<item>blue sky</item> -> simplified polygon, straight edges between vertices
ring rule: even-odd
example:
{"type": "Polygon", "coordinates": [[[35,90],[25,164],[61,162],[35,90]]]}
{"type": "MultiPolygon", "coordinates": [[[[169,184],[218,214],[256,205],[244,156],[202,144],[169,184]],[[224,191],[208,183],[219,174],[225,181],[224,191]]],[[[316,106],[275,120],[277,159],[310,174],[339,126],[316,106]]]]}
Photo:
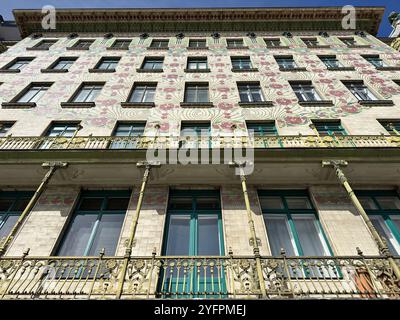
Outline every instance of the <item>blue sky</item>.
{"type": "Polygon", "coordinates": [[[198,0],[194,1],[186,0],[87,0],[85,1],[79,0],[1,0],[0,14],[7,20],[13,20],[12,9],[19,8],[40,8],[44,5],[50,4],[60,8],[106,8],[119,7],[128,8],[135,7],[150,8],[154,7],[169,8],[196,7],[282,7],[327,6],[341,6],[345,5],[364,6],[382,6],[386,7],[385,15],[379,33],[380,36],[388,36],[391,30],[387,17],[392,11],[396,11],[400,12],[400,0],[306,0],[282,0],[278,1],[274,0],[198,0]]]}

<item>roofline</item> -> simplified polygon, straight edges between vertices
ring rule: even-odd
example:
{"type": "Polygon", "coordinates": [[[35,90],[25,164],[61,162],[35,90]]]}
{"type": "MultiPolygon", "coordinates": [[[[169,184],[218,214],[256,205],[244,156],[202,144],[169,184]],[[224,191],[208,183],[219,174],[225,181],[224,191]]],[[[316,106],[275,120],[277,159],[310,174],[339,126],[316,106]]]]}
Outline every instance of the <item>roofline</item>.
{"type": "MultiPolygon", "coordinates": [[[[319,7],[228,7],[206,8],[106,8],[56,8],[57,26],[57,32],[113,32],[134,32],[219,31],[233,30],[239,31],[281,31],[342,30],[341,21],[344,16],[342,12],[342,6],[323,6],[319,7]],[[173,12],[180,13],[180,16],[171,16],[173,12]],[[115,25],[105,25],[106,23],[115,25]],[[265,21],[269,21],[268,25],[265,21]]],[[[355,6],[357,18],[357,29],[376,35],[385,10],[384,6],[355,6]]],[[[42,32],[41,23],[42,13],[41,9],[14,9],[13,14],[23,37],[35,32],[42,32]]]]}

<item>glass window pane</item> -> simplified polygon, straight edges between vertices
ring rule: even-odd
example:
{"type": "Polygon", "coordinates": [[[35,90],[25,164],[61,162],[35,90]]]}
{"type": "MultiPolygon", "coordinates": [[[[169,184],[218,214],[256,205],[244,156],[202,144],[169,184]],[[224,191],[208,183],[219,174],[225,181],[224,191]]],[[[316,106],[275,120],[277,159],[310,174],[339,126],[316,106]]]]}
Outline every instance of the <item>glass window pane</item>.
{"type": "Polygon", "coordinates": [[[190,215],[171,215],[169,220],[168,235],[166,250],[166,255],[189,255],[190,231],[190,215]]]}
{"type": "Polygon", "coordinates": [[[81,203],[79,209],[81,211],[91,211],[100,210],[102,206],[103,202],[103,198],[84,198],[81,203]]]}
{"type": "Polygon", "coordinates": [[[0,199],[0,211],[8,211],[13,203],[14,200],[12,199],[6,199],[2,198],[4,199],[0,199]]]}
{"type": "Polygon", "coordinates": [[[169,209],[174,210],[192,210],[192,198],[182,198],[174,197],[170,199],[169,208],[169,209]]]}
{"type": "Polygon", "coordinates": [[[288,224],[286,216],[280,215],[264,215],[264,219],[267,231],[268,238],[271,249],[272,256],[281,256],[281,249],[285,250],[287,256],[294,256],[298,255],[295,245],[294,239],[288,224]]]}
{"type": "Polygon", "coordinates": [[[87,248],[90,236],[97,218],[99,214],[84,214],[76,215],[64,240],[63,240],[62,244],[58,253],[59,256],[83,256],[87,248]]]}
{"type": "Polygon", "coordinates": [[[208,255],[212,256],[220,255],[219,231],[218,224],[218,215],[198,215],[198,248],[197,255],[208,255]]]}
{"type": "Polygon", "coordinates": [[[103,214],[99,223],[97,229],[93,243],[89,252],[88,253],[89,256],[97,256],[104,247],[106,255],[115,255],[115,252],[120,234],[123,222],[125,217],[125,213],[121,214],[103,214]]]}
{"type": "Polygon", "coordinates": [[[330,254],[324,239],[320,228],[318,227],[317,222],[314,216],[301,214],[303,215],[292,215],[292,217],[299,239],[301,247],[305,256],[329,256],[330,254]]]}
{"type": "Polygon", "coordinates": [[[260,204],[262,209],[264,210],[273,209],[273,210],[280,209],[280,210],[285,208],[284,207],[281,197],[275,196],[277,197],[271,196],[264,196],[260,197],[260,204]]]}
{"type": "Polygon", "coordinates": [[[21,198],[16,201],[15,202],[12,208],[12,211],[16,211],[21,212],[25,209],[28,204],[30,200],[31,199],[25,198],[21,199],[21,198]]]}
{"type": "Polygon", "coordinates": [[[385,238],[390,251],[394,254],[399,255],[400,253],[400,245],[391,231],[386,224],[382,216],[370,216],[371,221],[378,232],[381,236],[385,238]]]}
{"type": "Polygon", "coordinates": [[[287,195],[286,200],[287,204],[289,209],[312,209],[312,207],[310,202],[307,197],[288,196],[287,195]]]}
{"type": "Polygon", "coordinates": [[[128,207],[129,199],[130,198],[109,198],[107,202],[105,210],[111,210],[126,211],[128,207]]]}
{"type": "Polygon", "coordinates": [[[196,209],[201,210],[215,210],[219,209],[219,199],[214,197],[208,197],[206,198],[197,198],[196,201],[196,209]]]}
{"type": "Polygon", "coordinates": [[[375,203],[371,197],[363,196],[359,197],[358,198],[362,206],[365,210],[377,210],[378,208],[375,203]]]}
{"type": "Polygon", "coordinates": [[[388,197],[376,197],[377,202],[378,202],[382,209],[387,210],[400,210],[400,200],[398,197],[390,196],[388,197]]]}
{"type": "Polygon", "coordinates": [[[7,237],[17,221],[19,217],[19,215],[8,215],[3,222],[0,214],[0,239],[4,238],[2,237],[7,237]]]}

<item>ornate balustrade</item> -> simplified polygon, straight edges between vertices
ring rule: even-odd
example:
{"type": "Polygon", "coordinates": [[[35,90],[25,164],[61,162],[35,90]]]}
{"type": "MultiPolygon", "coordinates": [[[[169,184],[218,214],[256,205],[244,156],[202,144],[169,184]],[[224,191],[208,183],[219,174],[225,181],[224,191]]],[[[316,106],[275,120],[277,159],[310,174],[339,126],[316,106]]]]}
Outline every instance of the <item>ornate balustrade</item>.
{"type": "MultiPolygon", "coordinates": [[[[107,257],[101,254],[97,257],[32,257],[25,255],[21,257],[4,257],[0,259],[0,298],[5,299],[116,299],[120,295],[120,299],[166,298],[258,298],[262,296],[254,257],[247,257],[230,255],[219,257],[166,257],[153,255],[148,257],[107,257]],[[127,273],[123,274],[123,265],[127,261],[127,273]]],[[[400,279],[395,279],[387,259],[383,257],[367,257],[361,255],[352,257],[261,257],[262,269],[267,298],[274,299],[307,298],[346,299],[375,299],[379,298],[400,299],[400,279]]]]}
{"type": "Polygon", "coordinates": [[[92,136],[67,138],[61,137],[13,137],[11,136],[0,138],[0,150],[51,150],[56,149],[60,150],[71,149],[89,149],[93,150],[100,149],[147,149],[151,148],[168,149],[174,149],[183,147],[190,148],[240,148],[253,147],[257,149],[280,148],[392,148],[396,148],[400,147],[400,136],[387,136],[383,135],[373,136],[357,136],[353,135],[349,136],[328,136],[322,137],[297,135],[299,136],[257,136],[253,137],[243,136],[214,136],[210,137],[206,136],[183,138],[176,136],[144,136],[122,137],[106,136],[108,137],[92,136]]]}

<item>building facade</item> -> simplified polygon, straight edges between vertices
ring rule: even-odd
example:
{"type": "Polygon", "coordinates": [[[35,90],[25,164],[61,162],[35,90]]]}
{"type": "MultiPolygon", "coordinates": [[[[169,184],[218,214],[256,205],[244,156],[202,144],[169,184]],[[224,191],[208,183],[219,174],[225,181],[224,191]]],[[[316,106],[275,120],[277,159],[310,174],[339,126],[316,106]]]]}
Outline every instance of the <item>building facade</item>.
{"type": "Polygon", "coordinates": [[[111,10],[57,10],[57,30],[42,31],[40,10],[16,10],[14,14],[23,39],[0,55],[0,177],[0,296],[4,299],[26,299],[237,298],[316,298],[399,299],[400,201],[400,53],[375,37],[384,8],[357,8],[357,30],[343,30],[341,8],[263,9],[111,10]]]}

